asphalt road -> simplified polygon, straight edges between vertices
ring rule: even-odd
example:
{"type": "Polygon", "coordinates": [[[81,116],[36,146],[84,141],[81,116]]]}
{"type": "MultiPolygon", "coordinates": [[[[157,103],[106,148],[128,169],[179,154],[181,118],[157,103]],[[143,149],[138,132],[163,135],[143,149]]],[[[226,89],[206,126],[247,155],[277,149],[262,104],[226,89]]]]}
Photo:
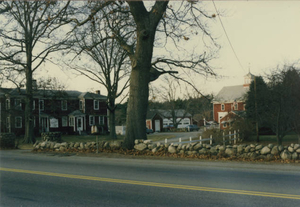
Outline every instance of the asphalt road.
{"type": "Polygon", "coordinates": [[[0,194],[0,206],[113,206],[281,206],[300,206],[300,165],[263,163],[258,164],[234,162],[158,160],[126,158],[90,157],[82,156],[59,156],[51,154],[41,154],[37,155],[22,151],[0,151],[0,194]]]}

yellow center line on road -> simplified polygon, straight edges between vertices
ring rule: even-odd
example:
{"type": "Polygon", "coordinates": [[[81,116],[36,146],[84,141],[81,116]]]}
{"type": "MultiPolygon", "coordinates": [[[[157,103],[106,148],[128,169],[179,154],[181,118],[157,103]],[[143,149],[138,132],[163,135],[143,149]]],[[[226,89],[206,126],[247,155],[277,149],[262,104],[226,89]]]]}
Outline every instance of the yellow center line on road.
{"type": "Polygon", "coordinates": [[[161,183],[149,182],[138,181],[130,180],[117,179],[88,176],[68,174],[55,173],[49,172],[35,171],[19,169],[5,168],[0,167],[0,171],[12,172],[19,173],[25,173],[29,174],[59,177],[76,179],[87,180],[105,182],[117,183],[134,185],[138,185],[156,187],[160,187],[176,189],[190,190],[201,191],[211,192],[226,193],[244,195],[259,196],[277,198],[293,199],[297,199],[300,200],[300,195],[284,194],[273,193],[254,191],[237,190],[217,188],[203,187],[195,186],[181,185],[161,183]]]}

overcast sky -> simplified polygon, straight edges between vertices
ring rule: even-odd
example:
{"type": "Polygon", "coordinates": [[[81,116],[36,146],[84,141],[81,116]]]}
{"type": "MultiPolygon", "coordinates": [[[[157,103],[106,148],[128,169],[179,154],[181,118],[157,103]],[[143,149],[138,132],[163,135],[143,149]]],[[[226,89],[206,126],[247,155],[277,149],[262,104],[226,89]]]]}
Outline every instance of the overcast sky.
{"type": "MultiPolygon", "coordinates": [[[[212,93],[217,94],[223,86],[238,85],[243,84],[243,76],[248,73],[250,67],[251,74],[258,75],[262,75],[278,65],[293,63],[300,60],[300,1],[214,1],[218,10],[223,11],[223,15],[221,19],[234,49],[242,66],[241,67],[231,48],[218,18],[211,22],[211,30],[215,37],[218,37],[218,42],[221,46],[217,59],[213,60],[212,65],[217,68],[216,72],[224,78],[216,80],[212,78],[206,79],[202,77],[195,77],[198,89],[204,93],[212,93]]],[[[69,90],[89,91],[99,89],[97,84],[83,78],[70,76],[66,73],[52,67],[52,72],[49,71],[48,76],[56,76],[65,83],[69,90]]],[[[206,1],[207,10],[212,13],[216,13],[212,1],[206,1]]],[[[101,91],[104,92],[104,88],[99,87],[101,91]]],[[[199,40],[194,39],[193,41],[201,41],[201,37],[199,40]]],[[[154,84],[159,84],[159,80],[158,82],[154,84]]],[[[45,75],[41,73],[39,75],[45,75]]]]}
{"type": "MultiPolygon", "coordinates": [[[[225,10],[225,17],[221,17],[222,21],[235,51],[241,63],[241,67],[230,46],[219,21],[213,27],[213,31],[220,36],[219,43],[222,47],[219,53],[219,57],[213,64],[223,69],[218,70],[218,74],[223,75],[227,77],[217,82],[211,80],[206,84],[213,89],[213,92],[218,92],[224,85],[238,85],[243,83],[243,76],[248,72],[250,64],[250,71],[255,75],[262,75],[278,65],[294,63],[300,60],[300,1],[221,1],[215,1],[216,7],[220,10],[225,10]]],[[[206,3],[213,6],[211,2],[206,3]]]]}

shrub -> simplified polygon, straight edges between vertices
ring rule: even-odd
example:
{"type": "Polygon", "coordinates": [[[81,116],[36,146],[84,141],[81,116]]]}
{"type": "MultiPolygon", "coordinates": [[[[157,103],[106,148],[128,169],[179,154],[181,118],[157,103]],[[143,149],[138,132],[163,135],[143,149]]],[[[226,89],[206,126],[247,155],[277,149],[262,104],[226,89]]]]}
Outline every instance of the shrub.
{"type": "Polygon", "coordinates": [[[234,122],[231,128],[231,131],[235,130],[239,130],[240,134],[240,138],[243,140],[249,140],[250,137],[253,133],[255,129],[254,126],[249,120],[245,119],[241,119],[234,122]]]}
{"type": "Polygon", "coordinates": [[[223,132],[216,128],[211,128],[213,129],[208,129],[202,133],[202,138],[207,139],[205,138],[210,138],[211,134],[213,138],[213,143],[218,144],[223,144],[223,132]]]}
{"type": "Polygon", "coordinates": [[[62,142],[61,133],[59,132],[44,132],[46,133],[41,133],[41,136],[44,141],[49,141],[58,142],[62,142]]]}
{"type": "Polygon", "coordinates": [[[4,133],[0,135],[0,148],[3,149],[11,149],[15,148],[15,141],[16,137],[15,134],[11,133],[4,133]]]}

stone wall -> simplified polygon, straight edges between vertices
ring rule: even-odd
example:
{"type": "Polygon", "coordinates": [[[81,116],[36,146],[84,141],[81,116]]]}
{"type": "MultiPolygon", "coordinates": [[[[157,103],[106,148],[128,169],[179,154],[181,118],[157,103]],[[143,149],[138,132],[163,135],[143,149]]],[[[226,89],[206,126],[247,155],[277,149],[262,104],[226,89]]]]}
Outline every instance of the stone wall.
{"type": "Polygon", "coordinates": [[[239,145],[228,145],[224,146],[222,145],[218,145],[200,144],[200,142],[196,142],[187,144],[174,144],[156,143],[152,143],[151,140],[135,140],[135,144],[134,148],[139,151],[150,150],[154,153],[161,151],[166,151],[172,154],[200,155],[217,155],[223,157],[233,157],[254,159],[262,159],[271,160],[277,158],[284,159],[291,159],[295,160],[300,158],[300,144],[292,144],[289,146],[279,146],[271,144],[265,146],[257,144],[253,144],[247,145],[243,144],[239,145]]]}
{"type": "MultiPolygon", "coordinates": [[[[61,143],[49,141],[43,141],[41,142],[36,142],[33,146],[34,150],[39,150],[58,151],[63,152],[67,150],[70,151],[75,150],[73,151],[80,150],[86,150],[95,151],[97,148],[97,143],[95,142],[77,142],[73,143],[72,141],[71,143],[63,142],[61,143]]],[[[100,141],[99,143],[98,141],[98,149],[120,149],[121,147],[122,142],[120,141],[114,141],[108,142],[104,141],[100,141]]]]}
{"type": "MultiPolygon", "coordinates": [[[[252,144],[248,145],[244,144],[238,145],[218,145],[200,144],[200,142],[196,142],[187,144],[168,144],[157,142],[155,143],[150,140],[135,140],[134,151],[139,152],[152,153],[153,155],[158,154],[162,152],[171,154],[186,155],[203,155],[223,157],[231,157],[251,159],[256,159],[273,160],[277,159],[288,160],[300,160],[300,144],[292,144],[289,146],[281,146],[270,144],[266,146],[258,144],[252,144]]],[[[34,150],[46,150],[62,152],[67,151],[86,150],[95,151],[97,148],[97,143],[93,142],[59,143],[48,141],[44,141],[42,142],[38,142],[34,144],[34,150]]],[[[98,149],[112,149],[116,150],[121,149],[122,143],[121,141],[112,141],[110,142],[102,141],[98,143],[98,149]]]]}

